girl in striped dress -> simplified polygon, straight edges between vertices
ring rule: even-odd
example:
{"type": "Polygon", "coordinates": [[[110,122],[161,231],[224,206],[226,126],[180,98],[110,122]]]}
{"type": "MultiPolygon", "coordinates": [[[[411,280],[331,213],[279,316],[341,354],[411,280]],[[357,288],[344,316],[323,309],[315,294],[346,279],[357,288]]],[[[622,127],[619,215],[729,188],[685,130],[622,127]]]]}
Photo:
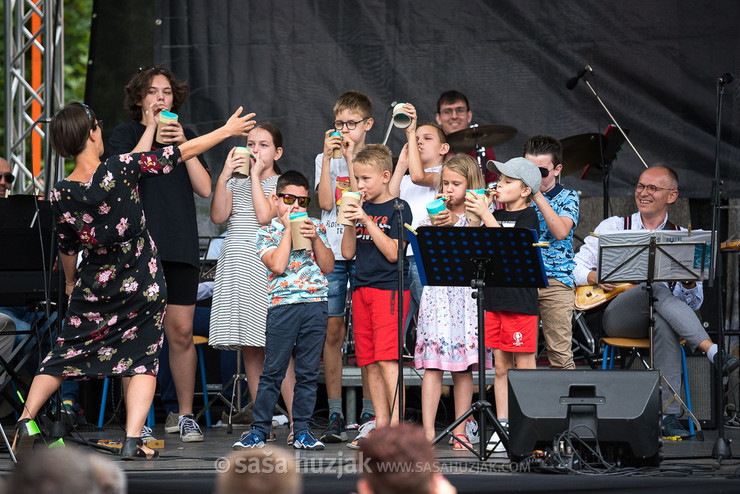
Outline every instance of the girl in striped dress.
{"type": "MultiPolygon", "coordinates": [[[[247,146],[251,151],[249,177],[232,176],[236,168],[245,165],[245,158],[234,155],[234,148],[228,155],[216,185],[211,205],[211,220],[218,224],[228,220],[227,228],[228,232],[218,259],[214,287],[209,333],[209,344],[221,350],[241,349],[248,386],[253,401],[256,395],[264,360],[265,333],[268,304],[267,273],[257,254],[255,241],[257,232],[262,225],[267,225],[277,213],[266,197],[274,191],[280,171],[276,161],[282,156],[282,135],[277,127],[269,123],[256,124],[247,137],[247,146]]],[[[293,388],[295,379],[292,363],[283,382],[282,393],[287,409],[291,411],[293,388]]]]}

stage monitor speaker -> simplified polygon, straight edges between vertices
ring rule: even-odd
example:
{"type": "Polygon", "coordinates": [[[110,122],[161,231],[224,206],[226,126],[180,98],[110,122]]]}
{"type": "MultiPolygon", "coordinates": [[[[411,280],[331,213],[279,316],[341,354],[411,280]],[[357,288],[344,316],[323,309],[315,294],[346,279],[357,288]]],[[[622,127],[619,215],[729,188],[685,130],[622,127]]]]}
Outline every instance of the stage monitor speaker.
{"type": "MultiPolygon", "coordinates": [[[[714,404],[715,388],[714,367],[705,354],[698,354],[696,355],[686,355],[686,361],[692,411],[701,424],[702,428],[707,428],[711,429],[717,427],[717,419],[714,404]]],[[[688,415],[684,412],[678,417],[685,421],[685,425],[688,425],[688,415]]],[[[685,389],[682,385],[680,394],[682,399],[686,402],[685,389]]]]}
{"type": "MultiPolygon", "coordinates": [[[[632,466],[659,465],[661,458],[661,400],[658,371],[544,370],[513,370],[508,372],[510,438],[509,455],[512,461],[519,461],[528,457],[536,450],[559,451],[561,438],[576,436],[591,447],[597,443],[604,458],[608,461],[632,466]]],[[[597,461],[586,451],[578,451],[585,461],[597,461]]],[[[579,441],[571,441],[577,447],[579,441]]]]}

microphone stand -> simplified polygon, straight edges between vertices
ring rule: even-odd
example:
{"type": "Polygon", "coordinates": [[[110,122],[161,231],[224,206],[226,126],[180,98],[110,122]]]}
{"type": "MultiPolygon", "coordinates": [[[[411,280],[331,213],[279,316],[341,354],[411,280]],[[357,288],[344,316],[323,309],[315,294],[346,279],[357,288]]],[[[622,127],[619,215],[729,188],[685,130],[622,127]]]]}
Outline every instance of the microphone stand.
{"type": "Polygon", "coordinates": [[[645,161],[630,140],[627,135],[622,128],[618,123],[603,101],[601,99],[591,84],[588,80],[584,74],[583,80],[587,86],[591,91],[608,115],[611,120],[618,129],[633,150],[646,169],[648,166],[645,161]]]}
{"type": "MultiPolygon", "coordinates": [[[[712,287],[716,285],[718,292],[716,299],[718,319],[717,338],[717,351],[720,356],[720,365],[724,348],[724,322],[723,305],[721,292],[722,268],[722,259],[718,239],[721,207],[720,196],[720,156],[721,134],[721,114],[725,83],[732,80],[727,80],[722,77],[717,82],[716,130],[715,173],[712,183],[712,247],[710,256],[710,274],[708,282],[708,286],[712,287]]],[[[725,458],[732,458],[730,442],[725,440],[724,421],[724,401],[722,377],[722,365],[715,366],[715,404],[720,405],[715,413],[719,416],[718,431],[718,436],[713,447],[712,456],[715,460],[713,467],[717,469],[725,458]]]]}
{"type": "Polygon", "coordinates": [[[397,226],[398,242],[397,261],[398,283],[397,313],[398,317],[398,365],[397,388],[399,424],[404,423],[404,401],[403,397],[404,393],[403,358],[403,341],[405,321],[403,307],[404,309],[404,277],[403,270],[405,255],[405,249],[403,239],[404,222],[403,221],[403,213],[405,206],[397,197],[394,201],[394,209],[398,212],[397,226]]]}

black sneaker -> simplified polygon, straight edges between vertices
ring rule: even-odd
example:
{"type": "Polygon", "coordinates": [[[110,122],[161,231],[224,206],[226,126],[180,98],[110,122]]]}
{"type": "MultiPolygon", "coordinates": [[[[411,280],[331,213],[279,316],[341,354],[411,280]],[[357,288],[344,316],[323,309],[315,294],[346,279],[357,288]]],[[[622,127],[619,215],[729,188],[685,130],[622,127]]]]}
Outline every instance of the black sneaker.
{"type": "Polygon", "coordinates": [[[360,419],[357,426],[361,426],[375,419],[375,415],[365,412],[361,414],[360,419]]]}
{"type": "Polygon", "coordinates": [[[663,417],[662,434],[665,437],[674,437],[687,438],[692,436],[681,424],[675,415],[667,415],[663,417]]]}
{"type": "Polygon", "coordinates": [[[740,360],[729,354],[723,350],[721,354],[719,352],[714,355],[713,362],[715,366],[721,366],[722,376],[727,376],[728,375],[740,366],[740,360]]]}
{"type": "Polygon", "coordinates": [[[335,412],[330,415],[330,421],[328,426],[321,436],[320,441],[327,443],[333,443],[346,442],[348,438],[346,431],[346,421],[339,413],[335,412]]]}

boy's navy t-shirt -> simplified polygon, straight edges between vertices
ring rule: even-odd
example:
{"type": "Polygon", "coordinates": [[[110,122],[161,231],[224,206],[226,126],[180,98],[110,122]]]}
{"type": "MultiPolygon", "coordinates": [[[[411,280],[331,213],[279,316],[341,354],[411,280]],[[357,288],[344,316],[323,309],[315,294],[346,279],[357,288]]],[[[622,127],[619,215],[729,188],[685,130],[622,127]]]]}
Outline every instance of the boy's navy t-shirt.
{"type": "MultiPolygon", "coordinates": [[[[485,289],[484,307],[486,311],[508,311],[530,315],[538,315],[538,288],[517,288],[494,287],[485,289]]],[[[493,215],[503,228],[512,227],[534,229],[537,233],[540,225],[536,210],[532,207],[527,207],[521,210],[516,211],[496,210],[493,215]]]]}
{"type": "MultiPolygon", "coordinates": [[[[381,289],[398,290],[398,273],[396,263],[389,262],[376,246],[366,228],[358,222],[356,229],[357,243],[354,284],[356,288],[364,286],[381,289]]],[[[410,207],[406,201],[395,198],[383,203],[375,204],[369,202],[363,203],[363,209],[371,219],[391,239],[398,239],[398,221],[399,213],[394,207],[394,201],[398,200],[404,206],[402,214],[402,223],[411,224],[413,216],[410,207]]],[[[410,282],[408,275],[409,266],[408,261],[404,255],[403,271],[404,277],[404,290],[409,290],[410,282]]],[[[407,241],[407,231],[404,227],[402,241],[407,241]]]]}

